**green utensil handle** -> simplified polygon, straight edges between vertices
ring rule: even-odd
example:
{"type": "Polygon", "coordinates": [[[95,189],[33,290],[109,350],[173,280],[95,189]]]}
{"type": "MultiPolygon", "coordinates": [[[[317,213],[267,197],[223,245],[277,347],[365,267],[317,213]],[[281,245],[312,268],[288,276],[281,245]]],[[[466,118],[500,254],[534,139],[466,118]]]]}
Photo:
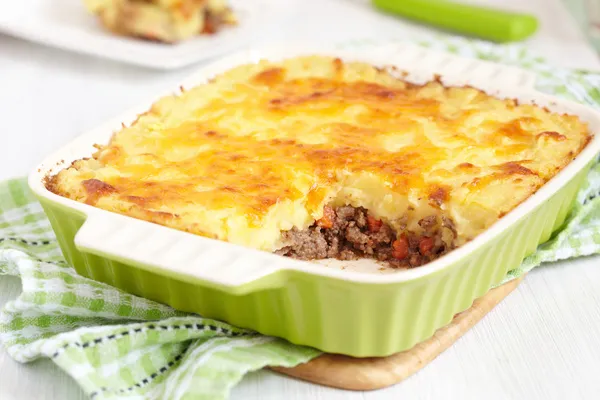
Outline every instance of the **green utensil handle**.
{"type": "Polygon", "coordinates": [[[450,30],[498,42],[516,41],[525,39],[536,31],[538,24],[537,19],[531,15],[497,10],[489,8],[462,4],[441,0],[373,0],[373,4],[381,10],[450,30]]]}

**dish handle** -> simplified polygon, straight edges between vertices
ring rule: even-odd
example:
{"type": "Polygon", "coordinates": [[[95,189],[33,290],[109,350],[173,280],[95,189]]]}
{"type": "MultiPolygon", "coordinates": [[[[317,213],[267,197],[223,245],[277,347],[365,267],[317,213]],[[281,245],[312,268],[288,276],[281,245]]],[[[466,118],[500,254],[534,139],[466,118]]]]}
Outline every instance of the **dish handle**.
{"type": "Polygon", "coordinates": [[[240,293],[246,290],[241,287],[253,281],[252,290],[256,290],[258,285],[273,287],[283,284],[280,278],[276,279],[260,279],[279,271],[292,268],[298,261],[266,252],[247,248],[218,240],[208,238],[125,216],[108,212],[101,211],[91,213],[76,234],[74,240],[75,247],[81,252],[101,257],[110,260],[178,279],[201,281],[205,284],[218,287],[236,287],[240,293]]]}

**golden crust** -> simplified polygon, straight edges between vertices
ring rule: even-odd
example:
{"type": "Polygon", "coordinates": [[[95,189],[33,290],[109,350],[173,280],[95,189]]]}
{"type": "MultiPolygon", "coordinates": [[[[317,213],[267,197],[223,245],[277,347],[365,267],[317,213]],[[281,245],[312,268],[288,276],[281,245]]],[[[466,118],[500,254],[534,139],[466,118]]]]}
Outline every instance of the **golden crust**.
{"type": "Polygon", "coordinates": [[[428,215],[444,216],[454,221],[460,245],[482,231],[533,193],[573,159],[591,139],[586,125],[575,116],[554,114],[543,108],[495,98],[471,87],[444,87],[438,80],[419,86],[410,84],[383,70],[361,63],[343,63],[337,59],[313,56],[241,66],[179,95],[162,98],[132,124],[118,132],[107,146],[101,146],[92,159],[80,160],[51,179],[50,189],[61,195],[103,208],[190,232],[270,251],[281,247],[281,231],[306,228],[322,217],[324,205],[363,207],[398,229],[418,230],[417,221],[428,215]]]}

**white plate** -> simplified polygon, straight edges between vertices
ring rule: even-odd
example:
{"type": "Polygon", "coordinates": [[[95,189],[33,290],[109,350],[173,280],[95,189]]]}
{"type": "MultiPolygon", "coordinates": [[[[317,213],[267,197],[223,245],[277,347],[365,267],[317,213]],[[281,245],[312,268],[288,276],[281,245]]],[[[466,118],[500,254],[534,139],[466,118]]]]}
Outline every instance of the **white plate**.
{"type": "Polygon", "coordinates": [[[152,68],[165,69],[173,69],[182,67],[235,50],[249,43],[255,38],[264,34],[277,23],[281,23],[284,16],[289,14],[297,2],[277,0],[229,0],[239,20],[239,24],[209,36],[199,36],[178,44],[171,45],[118,36],[104,30],[95,17],[87,12],[82,0],[0,0],[0,32],[41,44],[58,48],[152,68]]]}

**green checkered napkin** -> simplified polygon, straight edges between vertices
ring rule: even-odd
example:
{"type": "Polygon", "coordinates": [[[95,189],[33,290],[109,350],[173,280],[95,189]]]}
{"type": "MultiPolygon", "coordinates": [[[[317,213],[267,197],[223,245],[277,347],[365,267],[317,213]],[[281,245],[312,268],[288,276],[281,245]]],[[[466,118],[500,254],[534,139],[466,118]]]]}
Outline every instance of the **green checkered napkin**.
{"type": "MultiPolygon", "coordinates": [[[[89,396],[98,399],[134,398],[143,399],[225,399],[231,389],[247,372],[267,366],[293,366],[307,361],[320,354],[317,350],[290,344],[282,340],[264,336],[220,322],[176,311],[166,306],[127,294],[111,287],[79,276],[65,263],[48,222],[41,208],[28,190],[24,180],[14,180],[0,184],[0,274],[21,276],[23,292],[17,299],[6,304],[0,315],[0,340],[11,356],[19,362],[28,362],[40,357],[49,357],[75,379],[89,396]]],[[[480,42],[445,38],[420,42],[424,45],[469,56],[506,62],[528,68],[539,74],[539,89],[595,105],[600,104],[600,75],[584,74],[551,68],[519,47],[511,46],[499,47],[480,42]]],[[[578,201],[562,230],[508,276],[507,280],[517,277],[543,262],[600,253],[600,163],[596,163],[578,197],[578,201]]],[[[364,46],[370,43],[356,42],[345,46],[364,46]]]]}

